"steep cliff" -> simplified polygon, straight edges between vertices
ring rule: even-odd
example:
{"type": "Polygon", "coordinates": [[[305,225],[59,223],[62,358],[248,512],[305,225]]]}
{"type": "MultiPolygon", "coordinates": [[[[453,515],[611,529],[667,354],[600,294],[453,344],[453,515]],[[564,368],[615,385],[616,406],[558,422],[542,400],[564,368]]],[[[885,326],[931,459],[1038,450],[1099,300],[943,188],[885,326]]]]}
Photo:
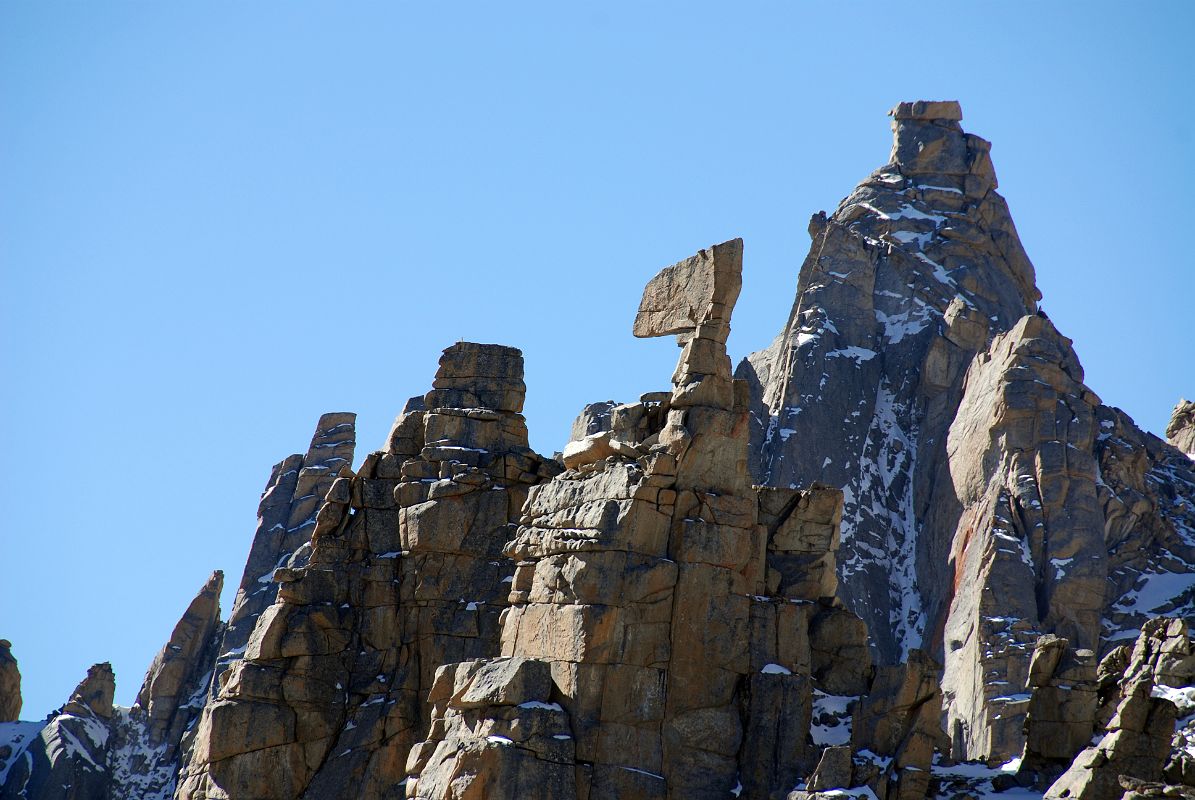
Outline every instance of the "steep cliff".
{"type": "Polygon", "coordinates": [[[585,406],[557,460],[528,447],[522,353],[501,345],[458,342],[445,349],[429,393],[406,402],[383,446],[354,469],[355,415],[323,415],[308,449],[275,465],[259,504],[257,527],[228,621],[220,621],[221,571],[203,585],[149,668],[133,708],[115,707],[112,668],[96,664],[66,703],[42,722],[19,722],[21,679],[7,641],[0,640],[0,800],[273,800],[529,798],[724,798],[818,800],[1009,796],[1098,799],[1195,796],[1195,647],[1186,620],[1195,618],[1195,407],[1180,401],[1163,442],[1091,392],[1071,343],[1041,310],[1034,274],[998,188],[987,141],[963,131],[957,102],[917,102],[895,107],[890,162],[867,178],[830,214],[814,215],[791,316],[774,343],[733,368],[725,348],[743,277],[743,241],[721,242],[662,270],[646,285],[632,331],[637,337],[676,336],[682,351],[669,390],[585,406]]]}
{"type": "Polygon", "coordinates": [[[868,623],[877,657],[883,663],[897,662],[913,647],[925,647],[945,664],[945,713],[954,757],[1008,760],[1022,749],[1028,662],[1037,636],[1052,632],[1094,651],[1105,640],[1134,636],[1149,613],[1191,614],[1195,536],[1191,463],[1091,393],[1070,343],[1039,309],[1034,274],[997,186],[987,141],[963,131],[957,102],[902,103],[892,110],[894,142],[889,162],[866,178],[830,216],[816,215],[811,222],[812,247],[802,267],[790,320],[771,347],[747,358],[736,371],[753,387],[753,468],[758,480],[777,487],[821,480],[845,493],[838,596],[868,623]]]}

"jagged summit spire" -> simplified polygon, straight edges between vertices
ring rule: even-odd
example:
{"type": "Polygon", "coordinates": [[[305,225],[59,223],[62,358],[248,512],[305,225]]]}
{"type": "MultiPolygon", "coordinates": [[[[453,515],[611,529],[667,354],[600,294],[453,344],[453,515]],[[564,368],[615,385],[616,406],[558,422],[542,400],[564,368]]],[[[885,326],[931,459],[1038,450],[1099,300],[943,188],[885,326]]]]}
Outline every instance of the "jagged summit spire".
{"type": "Polygon", "coordinates": [[[934,176],[934,181],[922,181],[947,190],[957,191],[969,198],[980,199],[999,185],[989,156],[991,143],[976,135],[964,132],[960,124],[963,117],[960,103],[953,101],[919,101],[898,103],[890,112],[894,137],[890,161],[904,175],[934,176]]]}

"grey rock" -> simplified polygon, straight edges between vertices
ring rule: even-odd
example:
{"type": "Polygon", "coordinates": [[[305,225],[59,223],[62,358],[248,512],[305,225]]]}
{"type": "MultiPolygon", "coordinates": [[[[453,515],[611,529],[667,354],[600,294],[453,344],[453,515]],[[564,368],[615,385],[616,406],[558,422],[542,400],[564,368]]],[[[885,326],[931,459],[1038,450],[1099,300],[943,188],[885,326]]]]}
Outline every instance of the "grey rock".
{"type": "Polygon", "coordinates": [[[1174,408],[1166,429],[1167,442],[1195,459],[1195,402],[1180,399],[1174,408]]]}

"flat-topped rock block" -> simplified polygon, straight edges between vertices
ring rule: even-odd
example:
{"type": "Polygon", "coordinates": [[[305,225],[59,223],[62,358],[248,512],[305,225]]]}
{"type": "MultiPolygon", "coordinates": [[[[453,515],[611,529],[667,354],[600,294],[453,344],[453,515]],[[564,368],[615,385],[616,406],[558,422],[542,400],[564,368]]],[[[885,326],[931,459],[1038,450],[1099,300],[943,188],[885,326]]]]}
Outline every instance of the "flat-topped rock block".
{"type": "Polygon", "coordinates": [[[641,338],[690,333],[706,322],[728,322],[741,288],[743,241],[737,238],[702,250],[697,254],[665,268],[650,281],[645,288],[633,326],[633,335],[641,338]]]}
{"type": "Polygon", "coordinates": [[[919,100],[910,102],[900,102],[888,114],[895,119],[936,120],[955,121],[961,121],[963,117],[961,107],[958,101],[931,101],[919,100]]]}

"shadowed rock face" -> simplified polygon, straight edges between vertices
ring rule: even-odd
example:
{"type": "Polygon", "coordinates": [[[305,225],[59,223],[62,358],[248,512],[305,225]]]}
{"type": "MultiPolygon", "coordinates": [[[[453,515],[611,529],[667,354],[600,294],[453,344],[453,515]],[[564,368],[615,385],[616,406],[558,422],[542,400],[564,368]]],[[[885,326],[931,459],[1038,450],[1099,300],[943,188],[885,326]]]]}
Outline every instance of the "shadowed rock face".
{"type": "Polygon", "coordinates": [[[115,682],[110,663],[94,664],[74,691],[68,701],[39,732],[35,741],[26,748],[24,758],[17,759],[9,769],[7,777],[0,789],[0,798],[62,798],[66,800],[89,800],[109,797],[108,741],[111,733],[115,682]]]}
{"type": "Polygon", "coordinates": [[[147,672],[135,705],[131,709],[114,706],[115,676],[109,663],[93,665],[66,704],[41,724],[20,723],[10,732],[15,738],[6,745],[0,741],[0,798],[23,798],[27,800],[59,800],[64,797],[85,800],[162,800],[173,797],[180,764],[190,758],[190,733],[205,702],[223,628],[219,616],[219,598],[223,577],[219,570],[212,575],[189,606],[147,672]]]}
{"type": "Polygon", "coordinates": [[[950,584],[942,575],[919,575],[919,551],[943,565],[951,552],[949,538],[923,536],[924,520],[936,500],[930,492],[943,453],[945,435],[959,405],[966,366],[993,334],[1007,330],[1037,307],[1033,268],[1021,247],[1003,198],[998,194],[987,141],[962,131],[958,103],[905,103],[892,110],[894,142],[889,162],[865,179],[831,216],[816,215],[809,224],[813,244],[800,272],[796,300],[788,322],[772,346],[741,363],[737,373],[754,387],[753,470],[758,481],[775,486],[806,485],[816,480],[843,488],[846,495],[840,564],[841,597],[869,623],[880,659],[895,662],[910,648],[932,642],[935,607],[946,603],[950,584]]]}
{"type": "Polygon", "coordinates": [[[996,181],[987,142],[962,130],[956,102],[902,103],[892,111],[894,143],[889,163],[866,178],[830,216],[816,215],[809,226],[813,244],[800,272],[796,301],[788,323],[771,347],[746,359],[735,373],[753,388],[752,468],[758,480],[774,486],[804,485],[819,479],[845,494],[837,596],[866,621],[880,662],[899,662],[912,647],[924,646],[945,662],[945,716],[956,756],[1008,760],[1022,749],[1029,660],[1037,637],[1054,632],[1082,648],[1099,650],[1102,636],[1132,636],[1150,613],[1186,613],[1191,607],[1194,526],[1191,515],[1195,492],[1190,465],[1088,390],[1071,344],[1038,309],[1039,291],[996,181]]]}
{"type": "MultiPolygon", "coordinates": [[[[1096,398],[1068,341],[1041,311],[1032,267],[998,192],[987,141],[963,131],[958,103],[917,101],[895,107],[890,162],[863,181],[831,215],[816,214],[791,316],[773,345],[732,368],[725,347],[742,279],[743,241],[718,243],[660,271],[645,287],[632,334],[676,337],[682,351],[669,390],[585,407],[558,462],[528,448],[522,353],[501,345],[459,342],[445,349],[428,394],[407,401],[380,449],[353,471],[355,415],[324,414],[307,451],[276,464],[260,503],[258,524],[228,624],[219,620],[220,571],[201,588],[149,668],[133,709],[114,707],[112,668],[99,664],[45,723],[0,722],[0,800],[363,800],[476,798],[833,800],[986,797],[999,790],[1088,800],[1188,796],[1195,785],[1195,648],[1185,619],[1195,618],[1195,404],[1180,402],[1163,442],[1096,398]]],[[[20,680],[6,642],[0,642],[0,721],[18,714],[20,680]]]]}
{"type": "Polygon", "coordinates": [[[351,468],[355,447],[355,413],[327,413],[320,417],[306,454],[293,454],[274,466],[258,507],[258,524],[220,648],[220,659],[210,687],[216,692],[220,675],[241,657],[260,615],[276,600],[279,585],[271,580],[274,570],[283,566],[297,567],[306,562],[310,552],[310,540],[316,524],[316,514],[333,481],[346,469],[351,468]]]}

